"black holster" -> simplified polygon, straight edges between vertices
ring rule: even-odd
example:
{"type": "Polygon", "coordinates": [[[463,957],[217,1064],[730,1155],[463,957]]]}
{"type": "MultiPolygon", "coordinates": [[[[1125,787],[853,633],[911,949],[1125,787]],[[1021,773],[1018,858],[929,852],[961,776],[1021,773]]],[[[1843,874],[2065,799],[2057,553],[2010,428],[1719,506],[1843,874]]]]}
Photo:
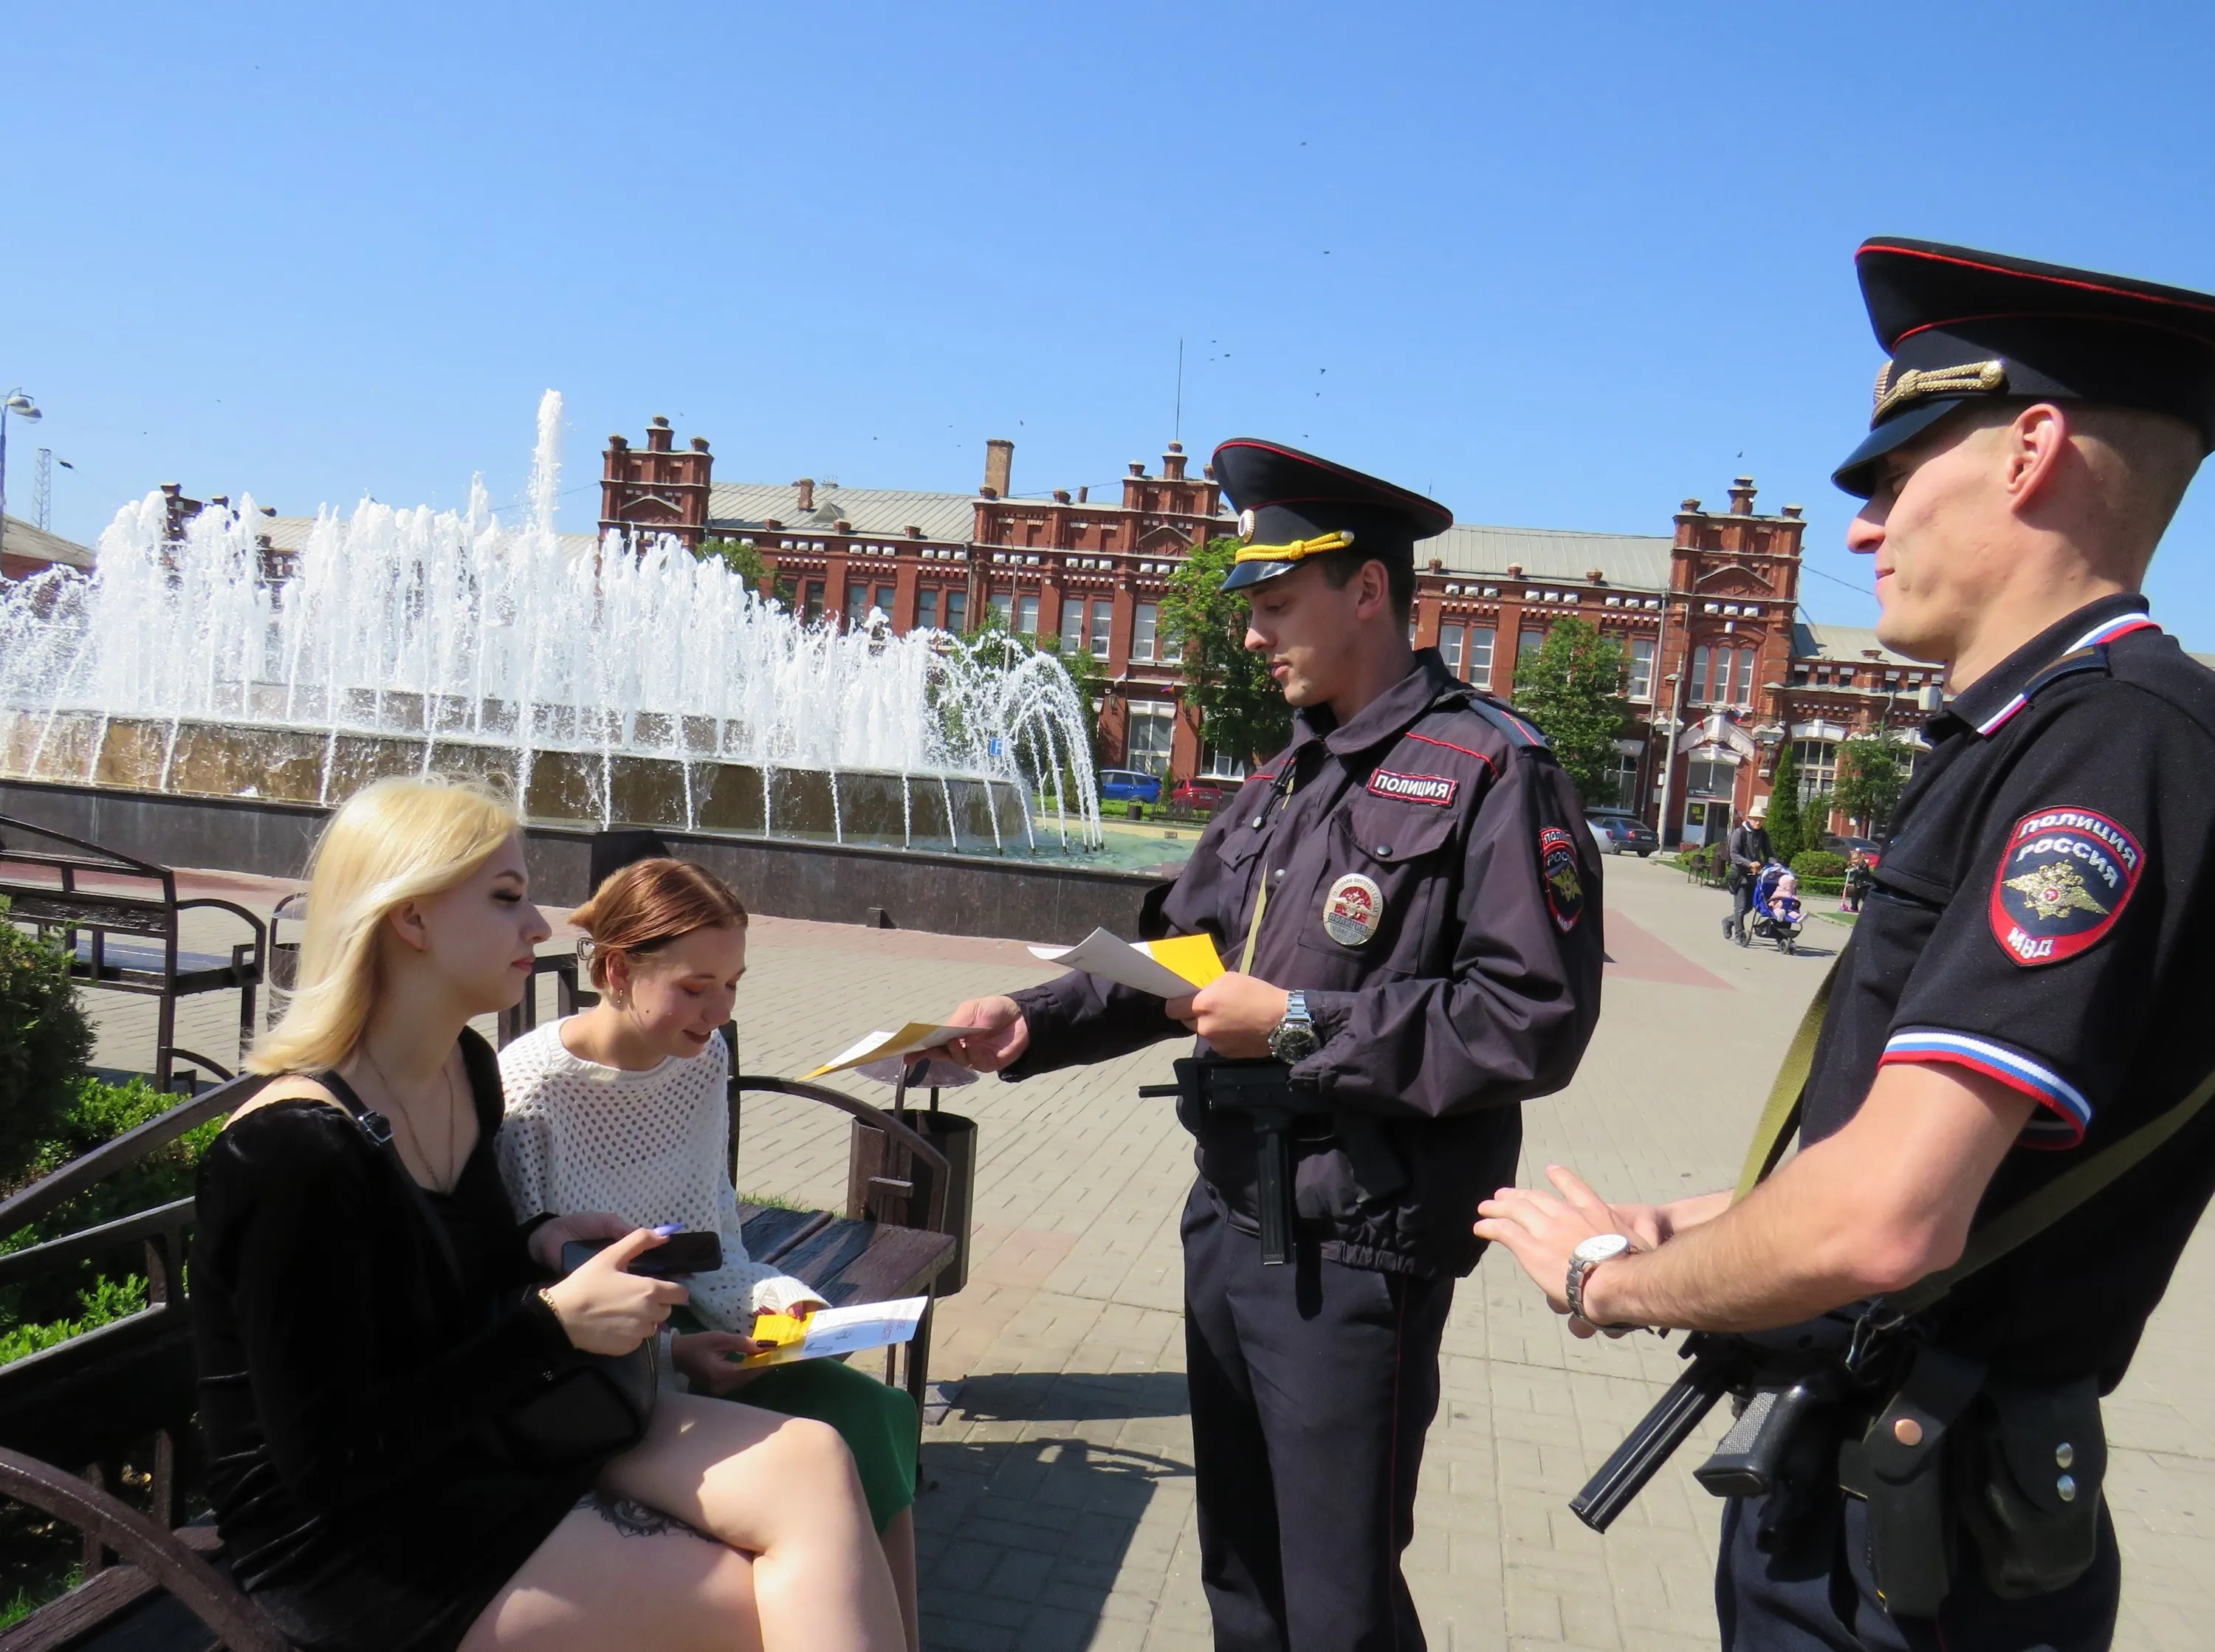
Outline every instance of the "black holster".
{"type": "Polygon", "coordinates": [[[2107,1452],[2096,1380],[2089,1376],[2068,1382],[2030,1382],[1995,1374],[1958,1430],[1958,1500],[1961,1523],[1971,1537],[1985,1583],[2002,1599],[2024,1599],[2067,1587],[2083,1575],[2095,1560],[2107,1452]]]}

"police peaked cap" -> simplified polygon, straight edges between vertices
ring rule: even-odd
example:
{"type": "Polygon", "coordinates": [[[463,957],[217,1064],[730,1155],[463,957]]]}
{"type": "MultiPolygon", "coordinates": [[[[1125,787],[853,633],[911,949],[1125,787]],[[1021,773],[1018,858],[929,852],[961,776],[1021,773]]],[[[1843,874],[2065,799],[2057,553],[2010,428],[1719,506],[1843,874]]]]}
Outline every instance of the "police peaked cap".
{"type": "Polygon", "coordinates": [[[1453,523],[1451,511],[1433,500],[1346,467],[1271,442],[1243,437],[1225,441],[1214,452],[1212,465],[1227,498],[1238,511],[1241,549],[1223,588],[1236,590],[1288,573],[1310,557],[1346,548],[1387,564],[1413,566],[1414,543],[1442,534],[1453,523]]]}
{"type": "Polygon", "coordinates": [[[1866,499],[1874,490],[1879,460],[1967,401],[1989,397],[2089,401],[2148,410],[2183,419],[2200,433],[2203,453],[2215,450],[2215,295],[1933,242],[1878,236],[1856,251],[1857,274],[1876,338],[1891,358],[1878,376],[1869,434],[1833,474],[1844,491],[1866,499]]]}

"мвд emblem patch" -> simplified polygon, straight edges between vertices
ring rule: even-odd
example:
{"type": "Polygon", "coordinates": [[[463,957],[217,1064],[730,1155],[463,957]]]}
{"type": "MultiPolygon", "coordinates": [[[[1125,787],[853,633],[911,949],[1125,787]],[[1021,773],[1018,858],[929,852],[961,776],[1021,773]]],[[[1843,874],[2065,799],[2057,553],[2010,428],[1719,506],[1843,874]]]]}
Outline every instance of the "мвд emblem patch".
{"type": "Polygon", "coordinates": [[[1548,906],[1559,929],[1565,933],[1574,928],[1586,903],[1572,835],[1556,826],[1543,829],[1539,841],[1541,871],[1548,906]]]}
{"type": "Polygon", "coordinates": [[[2103,815],[2081,809],[2062,808],[2040,811],[2016,823],[1995,878],[1988,909],[1994,937],[2013,962],[2028,968],[2076,956],[2097,943],[2116,922],[2138,884],[2144,866],[2143,851],[2129,832],[2103,815]]]}

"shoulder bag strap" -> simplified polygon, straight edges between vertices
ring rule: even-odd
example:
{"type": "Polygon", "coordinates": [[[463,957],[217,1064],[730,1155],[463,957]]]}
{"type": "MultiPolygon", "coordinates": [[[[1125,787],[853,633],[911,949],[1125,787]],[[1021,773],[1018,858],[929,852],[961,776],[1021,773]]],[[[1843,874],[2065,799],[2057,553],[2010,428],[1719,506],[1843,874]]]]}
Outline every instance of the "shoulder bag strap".
{"type": "Polygon", "coordinates": [[[1741,1199],[1773,1171],[1799,1127],[1805,1087],[1812,1068],[1813,1058],[1827,1010],[1830,994],[1844,954],[1844,949],[1825,974],[1801,1019],[1775,1076],[1749,1147],[1733,1194],[1733,1202],[1741,1199]]]}
{"type": "Polygon", "coordinates": [[[406,1167],[396,1149],[390,1121],[383,1115],[366,1107],[350,1084],[333,1070],[309,1076],[331,1091],[365,1137],[386,1160],[415,1206],[457,1288],[463,1285],[461,1265],[447,1229],[430,1204],[424,1190],[406,1167]]]}

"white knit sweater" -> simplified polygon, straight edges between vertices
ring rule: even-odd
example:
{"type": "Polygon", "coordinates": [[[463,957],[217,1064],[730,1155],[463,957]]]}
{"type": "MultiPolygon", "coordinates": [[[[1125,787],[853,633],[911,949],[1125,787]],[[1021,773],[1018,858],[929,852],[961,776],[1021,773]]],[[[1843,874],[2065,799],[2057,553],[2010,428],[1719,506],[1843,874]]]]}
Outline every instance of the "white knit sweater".
{"type": "Polygon", "coordinates": [[[797,1302],[819,1300],[810,1286],[746,1257],[733,1184],[726,1097],[730,1058],[720,1035],[696,1057],[670,1057],[644,1072],[611,1068],[580,1058],[562,1045],[557,1020],[511,1043],[500,1054],[506,1114],[495,1143],[500,1167],[518,1218],[606,1211],[642,1227],[672,1222],[721,1234],[725,1267],[687,1280],[691,1307],[702,1320],[719,1328],[746,1333],[758,1310],[785,1311],[797,1302]]]}

